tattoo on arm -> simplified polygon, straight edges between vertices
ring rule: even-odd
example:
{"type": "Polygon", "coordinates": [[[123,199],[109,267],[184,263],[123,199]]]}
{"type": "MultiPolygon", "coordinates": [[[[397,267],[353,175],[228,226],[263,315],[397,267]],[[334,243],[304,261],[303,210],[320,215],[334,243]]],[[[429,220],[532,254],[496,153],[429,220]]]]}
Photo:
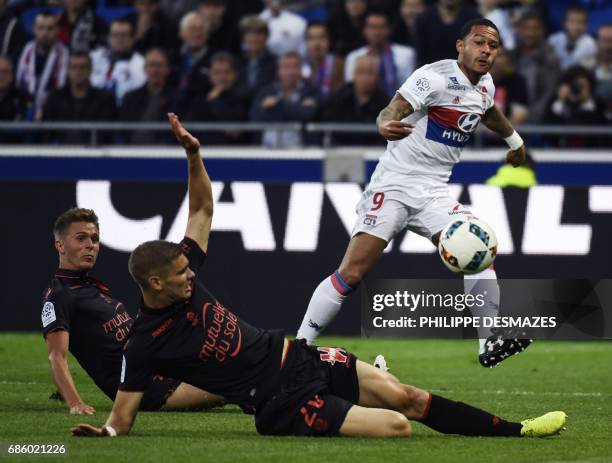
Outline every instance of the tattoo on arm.
{"type": "Polygon", "coordinates": [[[396,93],[391,101],[379,114],[377,120],[377,124],[380,125],[391,120],[395,120],[398,121],[413,113],[414,111],[410,103],[403,98],[400,94],[396,93]]]}
{"type": "Polygon", "coordinates": [[[482,121],[485,126],[503,138],[509,137],[514,131],[514,129],[511,123],[499,109],[495,105],[484,114],[482,121]]]}

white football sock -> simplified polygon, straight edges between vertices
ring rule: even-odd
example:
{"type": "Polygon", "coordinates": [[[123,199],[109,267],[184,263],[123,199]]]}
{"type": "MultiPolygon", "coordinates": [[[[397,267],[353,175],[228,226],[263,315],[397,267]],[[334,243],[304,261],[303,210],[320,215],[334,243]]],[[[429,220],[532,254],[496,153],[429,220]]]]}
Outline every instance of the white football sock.
{"type": "Polygon", "coordinates": [[[342,304],[352,290],[349,286],[344,283],[336,272],[322,281],[314,291],[300,327],[297,334],[297,339],[305,339],[308,344],[312,344],[321,332],[335,317],[341,308],[342,304]],[[344,294],[340,292],[342,290],[344,294]]]}
{"type": "MultiPolygon", "coordinates": [[[[494,269],[489,268],[479,273],[470,275],[464,275],[464,293],[476,295],[479,294],[483,295],[485,302],[484,307],[477,307],[473,309],[473,315],[481,317],[494,317],[498,315],[500,302],[500,292],[496,274],[494,269]]],[[[486,338],[492,334],[491,328],[478,328],[479,344],[479,355],[484,352],[486,338]]]]}

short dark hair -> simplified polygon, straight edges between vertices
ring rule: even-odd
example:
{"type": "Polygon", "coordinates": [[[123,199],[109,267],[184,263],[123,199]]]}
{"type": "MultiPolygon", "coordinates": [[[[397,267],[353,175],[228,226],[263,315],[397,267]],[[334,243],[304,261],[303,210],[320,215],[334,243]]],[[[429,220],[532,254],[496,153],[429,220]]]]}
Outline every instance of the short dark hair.
{"type": "Polygon", "coordinates": [[[88,53],[84,51],[71,51],[69,57],[69,59],[76,58],[83,58],[87,59],[90,66],[91,68],[92,64],[91,58],[89,54],[90,53],[88,53]]]}
{"type": "Polygon", "coordinates": [[[128,264],[128,268],[131,275],[140,288],[144,290],[149,288],[148,277],[155,274],[162,275],[167,274],[168,268],[174,260],[183,254],[183,250],[180,244],[170,242],[161,240],[156,240],[143,243],[136,247],[129,257],[128,264]]]}
{"type": "Polygon", "coordinates": [[[368,18],[375,16],[379,17],[383,17],[385,20],[388,27],[390,24],[390,20],[388,16],[383,12],[379,10],[375,9],[369,11],[365,14],[364,21],[364,28],[368,18]]]}
{"type": "Polygon", "coordinates": [[[580,65],[574,65],[564,70],[558,79],[557,85],[563,84],[572,85],[577,79],[581,78],[585,78],[589,83],[592,92],[596,85],[596,81],[595,77],[591,71],[587,69],[580,65]]]}
{"type": "Polygon", "coordinates": [[[284,53],[278,57],[278,61],[283,60],[281,59],[291,58],[299,60],[300,62],[304,60],[303,59],[302,55],[298,52],[292,50],[284,53]]]}
{"type": "Polygon", "coordinates": [[[319,21],[313,21],[308,23],[305,33],[307,35],[308,32],[311,28],[316,27],[322,27],[325,31],[328,36],[329,36],[329,29],[327,24],[323,22],[319,21]]]}
{"type": "Polygon", "coordinates": [[[542,16],[536,11],[532,9],[529,9],[524,12],[523,12],[519,18],[518,23],[521,24],[525,22],[525,21],[534,20],[539,22],[542,26],[544,28],[546,27],[545,22],[542,16]]]}
{"type": "Polygon", "coordinates": [[[52,17],[57,20],[58,19],[58,15],[51,10],[49,9],[44,9],[40,11],[35,15],[35,19],[39,17],[39,16],[44,17],[52,17]]]}
{"type": "Polygon", "coordinates": [[[471,32],[473,27],[478,26],[485,26],[493,28],[499,35],[499,30],[495,24],[491,21],[487,19],[483,18],[477,18],[469,21],[464,24],[461,29],[460,34],[460,39],[464,41],[471,32]]]}
{"type": "Polygon", "coordinates": [[[170,59],[167,51],[162,48],[158,47],[152,47],[147,50],[144,54],[145,59],[151,53],[157,53],[162,56],[165,60],[168,65],[170,63],[170,59]]]}
{"type": "Polygon", "coordinates": [[[237,63],[236,59],[233,54],[225,51],[219,51],[214,53],[210,60],[211,67],[214,62],[225,62],[230,64],[231,68],[235,71],[237,70],[237,63]]]}
{"type": "Polygon", "coordinates": [[[53,232],[55,239],[59,239],[59,237],[65,233],[72,223],[81,222],[93,223],[99,231],[99,223],[98,218],[94,211],[90,209],[74,207],[66,211],[59,216],[54,223],[53,232]]]}
{"type": "Polygon", "coordinates": [[[574,4],[567,7],[564,14],[564,17],[566,20],[570,13],[578,13],[588,17],[588,10],[582,6],[577,4],[574,4]]]}
{"type": "Polygon", "coordinates": [[[135,32],[135,25],[129,18],[125,17],[114,18],[110,23],[110,27],[112,27],[112,25],[116,23],[119,24],[126,24],[130,26],[131,35],[134,36],[135,32]]]}

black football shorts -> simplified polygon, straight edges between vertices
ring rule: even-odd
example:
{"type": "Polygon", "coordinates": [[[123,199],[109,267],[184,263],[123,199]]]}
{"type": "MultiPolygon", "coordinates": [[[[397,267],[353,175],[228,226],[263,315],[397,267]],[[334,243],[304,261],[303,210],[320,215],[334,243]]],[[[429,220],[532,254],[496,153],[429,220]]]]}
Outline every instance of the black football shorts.
{"type": "Polygon", "coordinates": [[[155,376],[149,387],[145,390],[143,398],[140,405],[140,410],[145,411],[156,411],[162,408],[168,398],[178,387],[180,385],[181,381],[175,379],[158,376],[155,376]]]}
{"type": "Polygon", "coordinates": [[[331,436],[337,435],[350,408],[359,401],[359,387],[356,369],[357,357],[341,348],[336,348],[309,346],[302,340],[291,342],[285,363],[281,371],[281,389],[256,412],[256,428],[261,435],[331,436]]]}

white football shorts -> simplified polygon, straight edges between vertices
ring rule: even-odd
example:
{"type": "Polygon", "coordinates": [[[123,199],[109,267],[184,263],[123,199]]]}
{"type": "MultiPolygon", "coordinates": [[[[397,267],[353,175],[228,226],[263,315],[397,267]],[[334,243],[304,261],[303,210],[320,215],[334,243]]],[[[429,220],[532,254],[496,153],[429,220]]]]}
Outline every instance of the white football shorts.
{"type": "Polygon", "coordinates": [[[447,184],[436,181],[430,181],[422,176],[410,176],[389,171],[378,165],[356,208],[357,218],[350,236],[354,236],[360,233],[366,233],[380,238],[388,242],[405,228],[431,240],[432,236],[441,231],[457,215],[472,214],[463,205],[450,196],[447,184]]]}

